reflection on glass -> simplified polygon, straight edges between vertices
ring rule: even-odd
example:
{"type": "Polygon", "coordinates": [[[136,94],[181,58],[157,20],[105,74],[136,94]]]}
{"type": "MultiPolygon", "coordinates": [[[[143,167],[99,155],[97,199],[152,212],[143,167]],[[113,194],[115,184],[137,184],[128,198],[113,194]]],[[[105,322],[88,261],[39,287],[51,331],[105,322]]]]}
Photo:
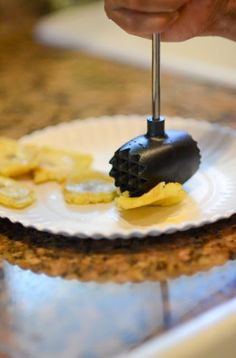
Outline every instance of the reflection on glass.
{"type": "Polygon", "coordinates": [[[16,331],[15,337],[17,349],[27,349],[27,353],[35,357],[64,357],[66,352],[71,357],[105,357],[119,353],[136,346],[150,337],[158,334],[192,317],[236,292],[236,263],[232,262],[223,266],[192,276],[182,276],[176,279],[159,282],[146,281],[139,283],[130,283],[120,284],[110,283],[82,282],[75,280],[68,281],[61,278],[52,278],[42,274],[40,275],[6,264],[4,269],[9,299],[12,303],[10,315],[13,320],[16,331]]]}

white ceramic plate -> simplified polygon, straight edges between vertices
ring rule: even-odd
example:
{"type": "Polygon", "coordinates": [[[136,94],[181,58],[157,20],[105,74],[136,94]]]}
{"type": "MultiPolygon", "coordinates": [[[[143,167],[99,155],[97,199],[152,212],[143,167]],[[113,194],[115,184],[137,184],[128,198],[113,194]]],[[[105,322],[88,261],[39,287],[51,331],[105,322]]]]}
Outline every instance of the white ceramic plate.
{"type": "MultiPolygon", "coordinates": [[[[84,206],[68,206],[63,199],[60,186],[55,183],[51,183],[35,186],[37,194],[37,202],[32,206],[24,210],[20,211],[0,207],[0,216],[8,218],[13,222],[18,222],[27,227],[31,227],[57,234],[72,235],[84,238],[91,237],[95,239],[104,238],[114,239],[119,237],[126,238],[149,235],[158,235],[201,226],[207,223],[211,223],[223,218],[230,217],[236,210],[236,131],[206,122],[179,118],[168,118],[166,122],[169,129],[185,129],[197,140],[202,154],[202,163],[200,169],[184,186],[189,195],[184,202],[178,205],[168,208],[148,207],[121,212],[118,211],[113,203],[84,206]]],[[[106,117],[83,120],[78,120],[37,131],[23,138],[24,142],[36,143],[42,145],[48,145],[91,153],[94,157],[94,168],[109,172],[110,167],[108,163],[114,152],[120,145],[135,136],[146,132],[146,125],[145,116],[134,115],[130,116],[121,116],[106,117]]]]}

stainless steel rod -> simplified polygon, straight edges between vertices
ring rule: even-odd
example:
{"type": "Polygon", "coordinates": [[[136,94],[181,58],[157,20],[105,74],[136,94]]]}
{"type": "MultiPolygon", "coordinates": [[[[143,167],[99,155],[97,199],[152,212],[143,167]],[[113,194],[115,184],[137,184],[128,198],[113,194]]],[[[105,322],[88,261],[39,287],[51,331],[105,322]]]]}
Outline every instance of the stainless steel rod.
{"type": "Polygon", "coordinates": [[[160,119],[161,109],[160,87],[160,33],[156,33],[152,35],[152,111],[153,119],[160,119]]]}

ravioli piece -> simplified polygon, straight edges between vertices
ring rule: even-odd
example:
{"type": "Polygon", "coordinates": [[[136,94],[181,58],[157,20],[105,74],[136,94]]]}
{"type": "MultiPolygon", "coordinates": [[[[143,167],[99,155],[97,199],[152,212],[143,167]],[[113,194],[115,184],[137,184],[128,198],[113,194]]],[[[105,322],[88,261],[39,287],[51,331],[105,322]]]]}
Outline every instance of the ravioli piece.
{"type": "Polygon", "coordinates": [[[33,191],[26,185],[16,181],[16,180],[0,176],[0,205],[15,209],[22,209],[32,204],[35,200],[35,195],[33,191]]]}
{"type": "Polygon", "coordinates": [[[64,186],[63,191],[65,201],[70,204],[82,205],[91,204],[101,203],[105,203],[113,201],[116,195],[116,189],[114,185],[113,179],[107,175],[101,172],[92,170],[80,175],[75,176],[69,180],[64,186]]]}
{"type": "Polygon", "coordinates": [[[37,165],[37,153],[38,151],[36,147],[32,145],[22,144],[12,139],[4,137],[0,137],[0,175],[8,177],[15,177],[26,174],[33,170],[37,165]]]}
{"type": "Polygon", "coordinates": [[[161,182],[156,186],[146,193],[141,196],[137,197],[129,197],[128,190],[115,199],[116,204],[119,209],[131,209],[149,205],[168,206],[174,205],[180,203],[184,198],[186,194],[182,187],[182,185],[178,183],[167,183],[161,182]]]}
{"type": "Polygon", "coordinates": [[[34,182],[38,184],[39,183],[43,183],[49,181],[53,181],[62,182],[66,180],[73,172],[77,172],[87,170],[90,166],[92,162],[92,158],[90,155],[64,150],[47,147],[43,147],[39,149],[39,162],[38,166],[34,171],[34,182]]]}

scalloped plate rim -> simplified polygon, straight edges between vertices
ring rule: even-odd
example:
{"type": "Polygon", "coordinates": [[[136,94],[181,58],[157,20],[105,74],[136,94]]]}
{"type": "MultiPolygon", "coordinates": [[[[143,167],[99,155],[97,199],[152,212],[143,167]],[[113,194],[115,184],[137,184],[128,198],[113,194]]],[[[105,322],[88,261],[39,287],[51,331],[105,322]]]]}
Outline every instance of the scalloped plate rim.
{"type": "Polygon", "coordinates": [[[189,221],[182,224],[172,225],[168,227],[164,228],[160,230],[154,229],[148,231],[148,229],[144,230],[134,230],[129,232],[129,234],[125,234],[120,232],[115,232],[109,235],[104,235],[101,233],[95,231],[92,235],[87,235],[81,232],[71,234],[68,232],[60,230],[47,228],[42,228],[40,224],[31,224],[26,220],[20,220],[16,219],[10,215],[9,216],[0,214],[1,219],[7,219],[13,223],[17,224],[21,224],[24,228],[34,229],[38,231],[43,232],[50,234],[68,237],[76,237],[79,239],[93,239],[97,240],[104,239],[121,239],[142,238],[150,236],[155,237],[166,234],[173,234],[179,232],[187,231],[191,229],[199,228],[204,226],[218,222],[219,220],[223,220],[228,219],[235,214],[235,210],[231,210],[223,215],[216,215],[211,219],[201,220],[194,222],[189,221]]]}

